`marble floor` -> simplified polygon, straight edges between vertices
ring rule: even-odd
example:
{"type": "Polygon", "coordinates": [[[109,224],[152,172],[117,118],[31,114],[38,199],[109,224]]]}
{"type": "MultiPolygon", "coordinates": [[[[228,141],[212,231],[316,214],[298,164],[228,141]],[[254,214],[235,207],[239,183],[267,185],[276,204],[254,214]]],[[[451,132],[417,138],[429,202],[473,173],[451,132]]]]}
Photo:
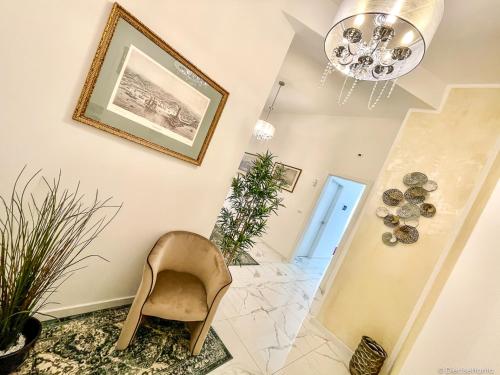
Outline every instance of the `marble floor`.
{"type": "Polygon", "coordinates": [[[327,260],[300,258],[292,263],[285,262],[281,256],[260,242],[251,251],[251,256],[260,263],[256,266],[230,266],[233,277],[233,284],[223,299],[213,326],[233,356],[233,360],[214,370],[211,374],[220,375],[260,375],[264,374],[289,375],[317,374],[322,375],[349,375],[348,364],[351,353],[307,313],[314,299],[321,278],[327,265],[327,260]]]}

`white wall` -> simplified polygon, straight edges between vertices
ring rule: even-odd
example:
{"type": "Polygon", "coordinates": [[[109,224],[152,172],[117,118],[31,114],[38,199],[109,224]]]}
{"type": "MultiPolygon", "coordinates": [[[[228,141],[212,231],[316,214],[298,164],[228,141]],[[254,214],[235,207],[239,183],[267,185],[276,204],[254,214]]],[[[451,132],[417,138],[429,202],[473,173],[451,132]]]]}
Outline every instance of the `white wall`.
{"type": "Polygon", "coordinates": [[[401,375],[414,375],[438,373],[438,369],[445,368],[455,369],[464,368],[492,369],[496,373],[500,372],[499,344],[500,340],[500,257],[498,241],[498,233],[500,229],[500,222],[498,218],[498,209],[500,205],[500,182],[498,182],[464,249],[443,290],[400,372],[401,375]]]}
{"type": "Polygon", "coordinates": [[[85,125],[72,121],[71,116],[111,7],[112,1],[94,0],[31,0],[23,2],[2,1],[0,8],[0,41],[2,45],[0,107],[0,193],[8,191],[16,175],[23,165],[28,164],[31,171],[42,167],[46,176],[53,176],[62,168],[65,185],[71,185],[81,179],[83,192],[92,193],[96,187],[105,195],[113,195],[116,202],[124,202],[124,206],[118,217],[95,244],[91,250],[106,257],[110,263],[94,261],[66,284],[54,298],[65,306],[86,303],[132,295],[136,290],[145,256],[160,235],[170,230],[185,229],[206,235],[210,233],[232,177],[291,42],[293,32],[275,1],[193,0],[186,1],[120,0],[122,5],[212,78],[230,92],[230,96],[201,167],[197,167],[85,125]]]}
{"type": "MultiPolygon", "coordinates": [[[[374,181],[384,161],[401,123],[398,119],[355,117],[343,117],[273,113],[270,120],[276,127],[275,137],[269,142],[261,143],[253,139],[248,147],[249,152],[262,152],[268,149],[274,153],[279,161],[302,169],[302,173],[293,193],[284,192],[286,208],[281,208],[278,215],[270,219],[267,233],[263,238],[264,242],[287,258],[291,257],[312,212],[328,174],[334,175],[368,183],[374,181]],[[360,158],[357,153],[363,154],[360,158]]],[[[334,101],[331,105],[338,105],[334,101]]]]}

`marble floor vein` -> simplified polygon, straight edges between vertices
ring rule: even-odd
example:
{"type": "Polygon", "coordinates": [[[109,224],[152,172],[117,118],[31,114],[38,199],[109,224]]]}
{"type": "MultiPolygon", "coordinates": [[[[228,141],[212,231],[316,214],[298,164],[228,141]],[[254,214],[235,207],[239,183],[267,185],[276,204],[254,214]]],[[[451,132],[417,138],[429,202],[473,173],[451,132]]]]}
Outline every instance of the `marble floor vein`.
{"type": "Polygon", "coordinates": [[[252,257],[260,264],[253,266],[230,266],[234,282],[222,301],[213,326],[233,356],[233,359],[210,373],[217,375],[265,375],[272,374],[281,375],[308,374],[349,375],[348,366],[349,354],[343,346],[334,340],[331,335],[311,318],[309,311],[327,263],[325,259],[299,258],[292,263],[287,262],[277,253],[262,243],[258,243],[250,252],[252,257]]]}

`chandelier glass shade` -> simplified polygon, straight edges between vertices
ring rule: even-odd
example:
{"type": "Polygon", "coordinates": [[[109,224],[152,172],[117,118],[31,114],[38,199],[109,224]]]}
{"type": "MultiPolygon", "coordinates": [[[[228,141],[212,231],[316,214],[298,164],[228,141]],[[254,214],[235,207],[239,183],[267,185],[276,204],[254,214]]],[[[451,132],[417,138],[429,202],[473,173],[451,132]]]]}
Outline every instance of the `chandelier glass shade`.
{"type": "Polygon", "coordinates": [[[323,86],[327,77],[336,70],[346,76],[338,100],[339,104],[345,104],[360,80],[374,82],[367,108],[373,109],[382,96],[390,97],[397,79],[415,69],[422,60],[442,18],[444,7],[444,0],[342,0],[333,22],[333,26],[325,37],[325,52],[329,62],[320,81],[323,86]],[[352,78],[351,88],[346,89],[348,78],[352,78]],[[377,83],[381,81],[385,81],[378,90],[377,83]],[[388,86],[388,82],[392,82],[392,86],[388,86]]]}
{"type": "Polygon", "coordinates": [[[444,6],[443,0],[344,0],[341,4],[334,20],[334,25],[328,33],[325,39],[325,52],[333,68],[352,78],[371,81],[391,80],[406,74],[415,68],[423,58],[426,48],[431,41],[442,17],[444,6]]]}
{"type": "Polygon", "coordinates": [[[258,120],[254,128],[254,135],[257,140],[262,141],[267,141],[273,138],[275,131],[275,130],[274,126],[270,123],[266,121],[262,120],[258,120]]]}
{"type": "Polygon", "coordinates": [[[272,124],[268,122],[269,117],[274,108],[277,98],[281,89],[285,84],[283,81],[279,81],[279,85],[273,100],[271,104],[268,109],[268,112],[264,120],[258,120],[254,128],[254,132],[253,133],[255,138],[260,141],[267,141],[273,138],[275,132],[275,128],[272,124]]]}

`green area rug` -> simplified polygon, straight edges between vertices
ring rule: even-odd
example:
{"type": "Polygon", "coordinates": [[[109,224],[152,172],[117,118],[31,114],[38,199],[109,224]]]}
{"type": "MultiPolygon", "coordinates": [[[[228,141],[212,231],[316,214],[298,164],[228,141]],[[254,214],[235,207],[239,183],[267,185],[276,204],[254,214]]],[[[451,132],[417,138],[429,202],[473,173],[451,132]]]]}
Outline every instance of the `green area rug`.
{"type": "Polygon", "coordinates": [[[116,351],[114,346],[120,333],[122,325],[130,306],[126,306],[44,322],[41,336],[27,360],[17,374],[21,375],[34,374],[46,375],[59,374],[63,375],[76,374],[118,374],[122,375],[137,374],[164,374],[169,375],[192,374],[201,375],[206,374],[231,359],[231,355],[213,329],[210,330],[200,355],[192,356],[189,352],[189,333],[183,322],[169,321],[148,317],[144,320],[129,348],[123,351],[116,351]]]}
{"type": "Polygon", "coordinates": [[[251,265],[259,265],[259,264],[256,260],[252,258],[248,252],[245,252],[241,254],[238,260],[232,261],[234,262],[230,265],[238,265],[242,266],[251,265]]]}

